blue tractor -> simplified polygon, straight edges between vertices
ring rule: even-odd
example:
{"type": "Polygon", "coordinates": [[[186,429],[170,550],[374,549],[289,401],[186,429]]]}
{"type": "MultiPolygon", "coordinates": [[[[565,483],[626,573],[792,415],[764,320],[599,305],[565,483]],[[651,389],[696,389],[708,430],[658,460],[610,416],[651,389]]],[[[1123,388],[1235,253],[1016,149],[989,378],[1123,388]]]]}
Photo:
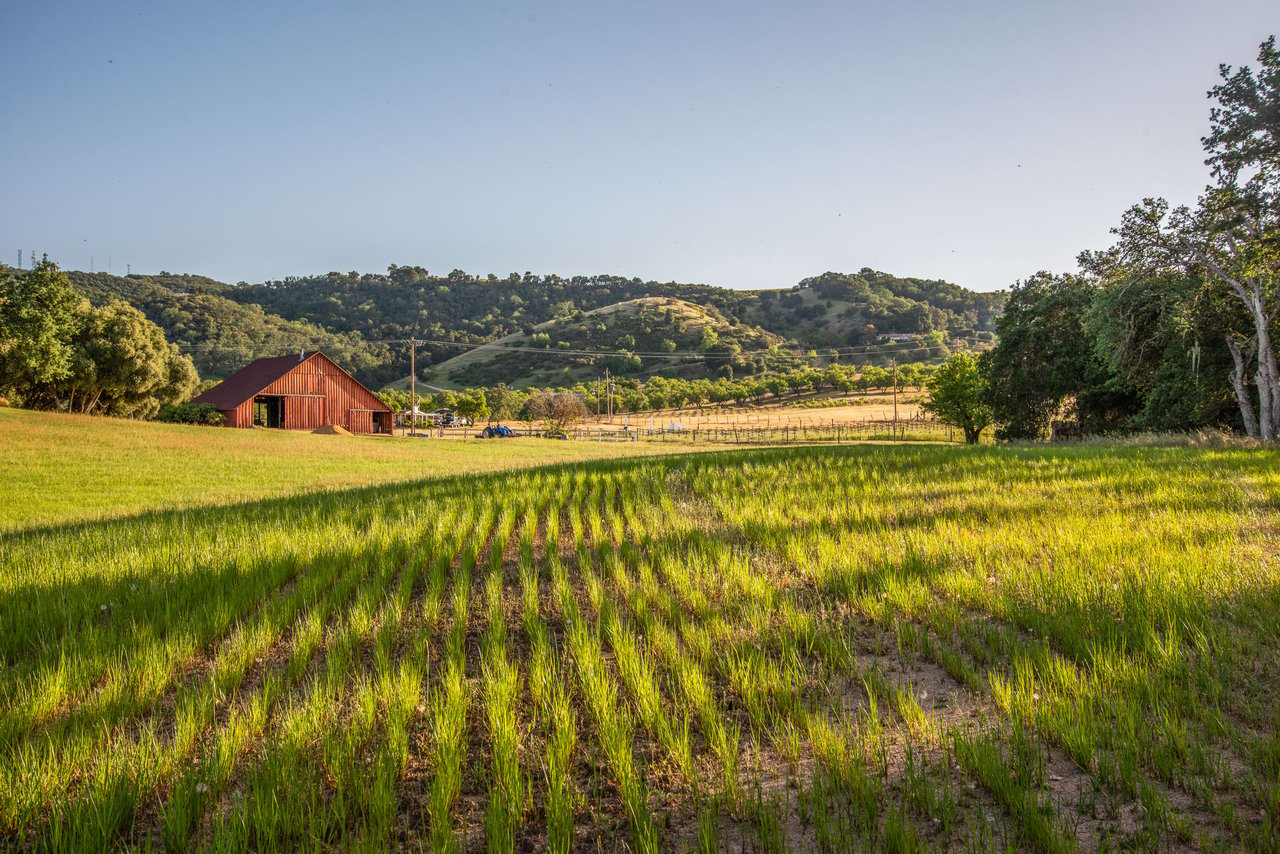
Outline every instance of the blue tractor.
{"type": "Polygon", "coordinates": [[[514,437],[515,433],[510,428],[500,424],[487,426],[482,430],[481,437],[486,439],[491,438],[505,438],[514,437]]]}

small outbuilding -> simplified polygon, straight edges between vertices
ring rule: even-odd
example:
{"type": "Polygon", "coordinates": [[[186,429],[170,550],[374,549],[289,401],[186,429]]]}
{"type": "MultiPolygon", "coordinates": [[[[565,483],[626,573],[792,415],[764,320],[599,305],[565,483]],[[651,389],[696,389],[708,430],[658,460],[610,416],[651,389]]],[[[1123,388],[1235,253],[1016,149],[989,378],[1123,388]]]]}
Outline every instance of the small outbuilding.
{"type": "Polygon", "coordinates": [[[193,399],[193,403],[210,404],[223,414],[225,426],[247,428],[257,426],[282,429],[313,430],[327,426],[340,426],[353,433],[371,433],[392,434],[394,413],[379,398],[322,352],[256,360],[217,385],[193,399]]]}

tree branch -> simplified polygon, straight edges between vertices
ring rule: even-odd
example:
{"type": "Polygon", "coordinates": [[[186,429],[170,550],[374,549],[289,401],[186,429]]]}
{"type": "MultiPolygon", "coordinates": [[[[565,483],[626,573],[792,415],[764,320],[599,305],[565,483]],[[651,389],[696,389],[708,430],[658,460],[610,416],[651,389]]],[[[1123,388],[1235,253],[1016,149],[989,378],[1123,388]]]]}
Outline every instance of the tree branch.
{"type": "Polygon", "coordinates": [[[1216,275],[1228,283],[1240,299],[1248,306],[1252,306],[1250,294],[1240,282],[1227,273],[1225,269],[1206,254],[1185,240],[1182,245],[1203,264],[1207,267],[1216,275]]]}

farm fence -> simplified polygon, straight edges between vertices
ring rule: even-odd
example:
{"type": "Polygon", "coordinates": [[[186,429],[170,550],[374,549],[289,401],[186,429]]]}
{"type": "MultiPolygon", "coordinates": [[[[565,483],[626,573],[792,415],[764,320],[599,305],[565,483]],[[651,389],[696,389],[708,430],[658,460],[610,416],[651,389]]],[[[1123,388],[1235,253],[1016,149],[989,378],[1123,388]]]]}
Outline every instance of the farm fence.
{"type": "Polygon", "coordinates": [[[913,420],[874,420],[821,424],[766,426],[698,426],[680,429],[583,427],[570,432],[573,438],[584,441],[637,441],[757,445],[833,443],[868,441],[896,441],[963,442],[963,433],[937,421],[913,420]]]}

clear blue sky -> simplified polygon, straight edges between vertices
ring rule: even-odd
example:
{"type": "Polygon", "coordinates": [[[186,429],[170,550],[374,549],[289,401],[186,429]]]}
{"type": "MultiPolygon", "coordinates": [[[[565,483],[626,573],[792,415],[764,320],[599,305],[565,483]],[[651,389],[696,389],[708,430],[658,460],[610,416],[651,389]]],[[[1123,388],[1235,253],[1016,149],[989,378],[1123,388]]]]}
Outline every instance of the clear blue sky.
{"type": "Polygon", "coordinates": [[[1000,289],[1040,269],[1070,270],[1080,249],[1104,247],[1123,209],[1146,194],[1190,201],[1208,179],[1199,145],[1219,62],[1253,63],[1259,42],[1280,27],[1276,0],[1121,2],[783,2],[325,3],[46,2],[10,0],[0,10],[5,46],[0,92],[0,261],[37,250],[70,268],[153,271],[196,272],[231,281],[419,264],[435,272],[613,274],[741,287],[783,287],[821,271],[872,267],[901,275],[944,278],[975,289],[1000,289]]]}

